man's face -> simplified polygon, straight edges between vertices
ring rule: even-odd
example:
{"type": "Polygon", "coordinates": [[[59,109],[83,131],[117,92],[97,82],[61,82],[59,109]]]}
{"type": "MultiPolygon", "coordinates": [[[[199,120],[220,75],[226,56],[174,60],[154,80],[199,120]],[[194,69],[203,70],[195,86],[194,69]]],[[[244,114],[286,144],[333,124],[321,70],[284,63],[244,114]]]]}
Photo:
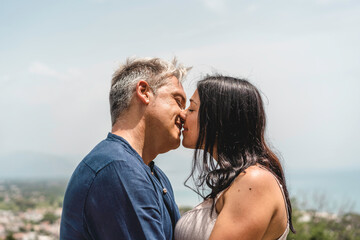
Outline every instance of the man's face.
{"type": "Polygon", "coordinates": [[[176,148],[180,145],[180,138],[184,113],[183,110],[185,108],[186,96],[183,88],[176,77],[170,77],[167,84],[159,88],[156,95],[152,99],[149,104],[147,109],[148,113],[146,121],[147,123],[147,128],[150,132],[146,135],[151,138],[150,141],[154,142],[153,146],[158,153],[163,153],[176,148]]]}

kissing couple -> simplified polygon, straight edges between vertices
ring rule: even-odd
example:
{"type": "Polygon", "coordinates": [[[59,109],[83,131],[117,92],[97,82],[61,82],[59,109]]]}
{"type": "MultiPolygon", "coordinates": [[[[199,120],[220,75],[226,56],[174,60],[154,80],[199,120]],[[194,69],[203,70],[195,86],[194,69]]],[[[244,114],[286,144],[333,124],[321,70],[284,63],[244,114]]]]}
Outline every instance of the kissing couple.
{"type": "Polygon", "coordinates": [[[247,80],[224,75],[208,75],[197,83],[197,88],[190,99],[190,105],[186,107],[187,98],[182,83],[189,69],[174,61],[170,62],[157,58],[134,58],[126,60],[113,75],[109,96],[112,128],[106,139],[102,141],[79,163],[68,184],[64,199],[60,231],[60,239],[132,239],[136,240],[147,239],[161,240],[166,239],[184,240],[227,239],[286,239],[290,230],[295,232],[291,218],[292,209],[284,175],[279,159],[271,150],[265,140],[265,132],[266,118],[262,99],[259,90],[247,80]],[[195,150],[191,175],[199,195],[205,200],[193,209],[180,216],[171,185],[166,175],[153,161],[157,155],[179,147],[182,133],[182,145],[195,150]],[[207,189],[207,195],[203,196],[199,189],[207,189]]]}

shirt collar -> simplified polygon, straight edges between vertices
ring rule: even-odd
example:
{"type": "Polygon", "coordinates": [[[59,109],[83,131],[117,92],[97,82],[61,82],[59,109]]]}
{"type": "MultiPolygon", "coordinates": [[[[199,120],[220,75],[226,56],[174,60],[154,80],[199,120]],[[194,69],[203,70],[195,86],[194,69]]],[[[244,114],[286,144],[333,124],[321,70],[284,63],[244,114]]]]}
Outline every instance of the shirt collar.
{"type": "Polygon", "coordinates": [[[142,158],[138,153],[129,143],[129,142],[122,137],[118,135],[114,134],[110,132],[109,131],[107,138],[108,139],[110,140],[119,142],[126,150],[132,154],[137,158],[147,167],[150,167],[151,173],[153,170],[155,165],[154,161],[151,161],[149,165],[150,166],[147,166],[144,162],[142,158]]]}

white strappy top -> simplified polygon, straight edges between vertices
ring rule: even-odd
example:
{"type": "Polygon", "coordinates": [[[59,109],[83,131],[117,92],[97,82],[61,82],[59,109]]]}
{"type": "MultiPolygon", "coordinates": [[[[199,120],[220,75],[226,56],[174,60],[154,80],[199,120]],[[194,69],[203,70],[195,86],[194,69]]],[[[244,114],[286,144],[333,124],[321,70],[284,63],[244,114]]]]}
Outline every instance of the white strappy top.
{"type": "MultiPolygon", "coordinates": [[[[212,206],[212,199],[207,199],[201,203],[191,210],[185,213],[179,220],[176,225],[174,235],[176,240],[208,240],[215,224],[218,214],[215,207],[210,217],[210,214],[212,206]]],[[[287,226],[284,232],[277,240],[286,240],[287,236],[289,232],[289,220],[287,226]]],[[[284,198],[286,209],[287,210],[287,205],[283,188],[278,179],[274,176],[282,192],[284,198]]],[[[215,200],[215,204],[221,196],[226,189],[225,189],[216,196],[215,200]]],[[[287,211],[287,213],[289,219],[289,215],[287,211]]]]}

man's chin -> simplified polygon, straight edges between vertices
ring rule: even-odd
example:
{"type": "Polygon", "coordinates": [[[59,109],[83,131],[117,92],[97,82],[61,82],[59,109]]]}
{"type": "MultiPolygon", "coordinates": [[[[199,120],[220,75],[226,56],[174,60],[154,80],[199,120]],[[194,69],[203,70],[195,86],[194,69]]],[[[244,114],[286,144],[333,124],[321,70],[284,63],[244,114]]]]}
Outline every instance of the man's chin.
{"type": "Polygon", "coordinates": [[[180,145],[180,139],[174,141],[173,142],[172,140],[171,145],[169,141],[168,148],[166,149],[161,149],[163,150],[159,153],[161,154],[165,153],[169,151],[177,149],[180,145]]]}
{"type": "Polygon", "coordinates": [[[171,149],[169,150],[172,150],[177,149],[180,145],[180,138],[176,141],[174,141],[174,143],[171,149]]]}

